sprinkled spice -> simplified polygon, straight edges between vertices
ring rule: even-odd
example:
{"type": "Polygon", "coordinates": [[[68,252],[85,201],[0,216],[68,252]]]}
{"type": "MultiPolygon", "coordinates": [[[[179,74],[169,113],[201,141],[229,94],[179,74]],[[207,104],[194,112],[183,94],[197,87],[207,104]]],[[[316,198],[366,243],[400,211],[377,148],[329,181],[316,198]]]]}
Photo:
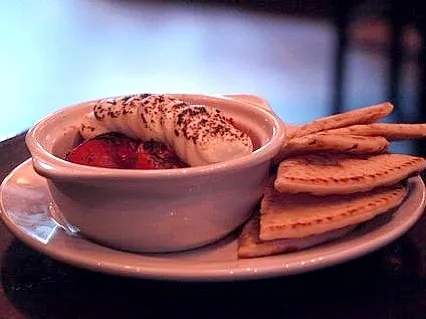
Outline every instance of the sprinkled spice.
{"type": "Polygon", "coordinates": [[[126,115],[131,114],[135,111],[142,100],[151,95],[152,94],[140,94],[138,95],[131,95],[122,97],[115,99],[107,98],[109,99],[102,99],[97,102],[93,108],[94,117],[98,120],[102,120],[106,118],[104,117],[117,118],[122,115],[126,115]]]}
{"type": "MultiPolygon", "coordinates": [[[[97,127],[91,131],[102,131],[117,130],[132,137],[145,139],[153,139],[171,145],[180,142],[178,149],[186,158],[185,140],[196,146],[195,152],[202,152],[199,154],[209,154],[206,158],[217,158],[214,147],[222,153],[225,161],[229,154],[230,157],[241,156],[252,151],[253,147],[249,136],[234,126],[234,120],[224,115],[220,110],[213,107],[201,105],[191,105],[171,96],[165,95],[142,94],[126,96],[115,99],[106,99],[98,101],[93,108],[94,119],[100,122],[99,129],[95,122],[88,123],[97,127]],[[236,148],[223,145],[241,145],[236,148]],[[121,120],[122,115],[127,118],[121,120]]],[[[81,131],[89,131],[83,125],[81,131]]]]}

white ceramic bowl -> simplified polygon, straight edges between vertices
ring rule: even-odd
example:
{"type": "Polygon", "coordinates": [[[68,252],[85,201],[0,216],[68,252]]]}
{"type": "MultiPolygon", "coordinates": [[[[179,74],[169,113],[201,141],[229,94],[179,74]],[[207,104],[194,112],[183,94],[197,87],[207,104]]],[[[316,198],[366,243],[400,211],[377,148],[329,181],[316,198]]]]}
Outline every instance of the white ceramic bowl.
{"type": "Polygon", "coordinates": [[[190,103],[212,105],[220,109],[250,135],[257,149],[250,155],[218,164],[187,168],[162,170],[128,170],[91,167],[67,162],[63,158],[76,144],[79,138],[78,127],[83,114],[90,110],[89,101],[60,110],[37,123],[27,134],[26,142],[32,156],[35,171],[47,179],[50,194],[57,211],[66,222],[76,228],[85,236],[93,240],[118,249],[142,252],[169,252],[199,247],[217,240],[232,232],[248,218],[261,197],[266,176],[270,167],[272,157],[276,155],[285,138],[284,126],[274,114],[262,107],[262,100],[245,96],[229,97],[220,97],[197,95],[174,95],[190,103]]]}

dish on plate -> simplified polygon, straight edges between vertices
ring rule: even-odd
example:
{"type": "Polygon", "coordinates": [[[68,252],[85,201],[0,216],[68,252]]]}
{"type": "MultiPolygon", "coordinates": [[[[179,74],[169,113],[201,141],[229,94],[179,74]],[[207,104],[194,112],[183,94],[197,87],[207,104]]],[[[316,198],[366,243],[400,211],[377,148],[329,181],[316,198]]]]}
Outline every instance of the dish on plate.
{"type": "Polygon", "coordinates": [[[217,241],[238,228],[248,219],[239,235],[237,258],[265,257],[302,250],[340,238],[351,239],[353,229],[361,227],[378,216],[389,216],[389,212],[401,206],[409,194],[407,179],[426,169],[426,160],[420,157],[387,153],[388,139],[422,138],[417,125],[379,125],[375,122],[392,112],[393,107],[389,102],[319,119],[296,128],[284,139],[284,125],[269,111],[233,99],[194,95],[162,96],[145,94],[84,103],[58,112],[37,123],[27,136],[27,143],[31,152],[34,170],[46,179],[52,204],[52,214],[67,230],[115,248],[146,253],[174,252],[198,248],[217,241]],[[117,132],[121,134],[130,129],[129,138],[136,134],[135,123],[143,126],[144,135],[170,144],[178,156],[191,166],[187,168],[149,170],[121,169],[88,166],[69,162],[64,154],[74,150],[76,139],[88,129],[94,135],[117,132]],[[219,116],[220,125],[210,124],[214,131],[226,123],[245,132],[242,136],[232,131],[231,135],[251,139],[255,148],[251,153],[215,163],[198,164],[188,150],[200,146],[189,137],[187,130],[193,124],[209,123],[205,117],[199,119],[196,115],[206,113],[214,119],[222,111],[225,117],[219,116]],[[353,126],[363,126],[367,135],[351,135],[353,126]],[[182,152],[180,147],[188,142],[193,146],[182,152]],[[200,105],[219,105],[210,111],[200,105]],[[332,132],[342,128],[350,131],[337,134],[332,132]],[[149,120],[146,116],[152,116],[162,114],[159,118],[149,120]],[[89,123],[80,123],[89,114],[89,123]],[[65,131],[57,130],[58,120],[65,131]],[[253,208],[260,202],[260,208],[257,213],[253,208]],[[181,146],[181,135],[186,139],[181,146]]]}
{"type": "MultiPolygon", "coordinates": [[[[242,100],[232,97],[183,94],[169,95],[136,94],[127,96],[85,102],[59,110],[36,123],[27,134],[26,142],[32,157],[35,171],[47,179],[51,199],[65,220],[89,238],[114,248],[142,252],[172,252],[199,247],[224,237],[246,221],[262,195],[264,183],[273,158],[284,142],[285,134],[284,124],[272,112],[248,102],[248,95],[242,100]],[[133,139],[130,147],[124,149],[140,150],[135,139],[169,143],[181,160],[189,163],[190,167],[166,169],[122,169],[107,167],[94,167],[65,160],[78,146],[82,138],[92,138],[98,134],[107,134],[116,131],[122,135],[113,139],[87,139],[82,143],[94,142],[107,148],[128,134],[133,139]],[[252,144],[247,150],[248,140],[252,144]]],[[[93,156],[96,152],[90,151],[76,157],[93,156]]],[[[125,155],[117,157],[129,159],[133,153],[125,151],[125,155]]],[[[125,160],[130,167],[134,167],[135,162],[125,160]]],[[[135,156],[137,167],[139,156],[135,156]]],[[[108,164],[116,164],[107,159],[108,164]]]]}
{"type": "Polygon", "coordinates": [[[414,177],[409,180],[409,193],[404,203],[392,215],[372,220],[358,228],[345,237],[323,245],[292,253],[251,259],[237,259],[237,235],[233,234],[218,242],[199,249],[179,253],[159,254],[139,254],[110,249],[74,234],[71,229],[65,230],[50,217],[50,202],[46,180],[35,173],[29,159],[11,172],[3,182],[0,191],[0,206],[2,219],[11,232],[28,245],[51,257],[66,263],[95,271],[124,276],[165,280],[202,281],[227,281],[256,279],[302,273],[342,263],[379,249],[402,235],[411,228],[422,215],[425,205],[425,187],[420,177],[414,177]]]}

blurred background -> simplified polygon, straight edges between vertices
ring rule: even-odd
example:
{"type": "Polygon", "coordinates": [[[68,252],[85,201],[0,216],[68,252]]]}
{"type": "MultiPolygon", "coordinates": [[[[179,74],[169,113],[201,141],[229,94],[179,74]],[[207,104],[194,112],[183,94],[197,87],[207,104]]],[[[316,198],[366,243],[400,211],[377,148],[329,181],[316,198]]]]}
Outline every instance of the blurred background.
{"type": "MultiPolygon", "coordinates": [[[[226,1],[57,0],[2,0],[0,4],[0,88],[2,95],[0,125],[0,140],[4,140],[27,129],[44,116],[64,106],[90,99],[123,94],[148,92],[223,93],[247,93],[262,96],[285,122],[300,124],[329,114],[391,100],[398,108],[391,120],[414,122],[426,121],[423,47],[425,24],[424,4],[420,1],[377,0],[355,1],[334,0],[226,1]]],[[[396,150],[411,151],[413,147],[422,149],[422,144],[401,143],[393,146],[396,150]]]]}

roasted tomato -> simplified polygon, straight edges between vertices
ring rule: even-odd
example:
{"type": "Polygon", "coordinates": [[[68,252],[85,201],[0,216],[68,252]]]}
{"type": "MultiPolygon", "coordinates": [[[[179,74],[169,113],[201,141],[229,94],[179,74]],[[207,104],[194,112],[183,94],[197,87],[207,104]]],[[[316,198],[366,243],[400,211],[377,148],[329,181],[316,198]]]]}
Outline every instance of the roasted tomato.
{"type": "Polygon", "coordinates": [[[182,161],[180,159],[170,147],[163,143],[154,141],[147,141],[141,143],[138,148],[137,152],[138,156],[137,168],[160,169],[178,168],[187,167],[188,165],[182,161]]]}
{"type": "Polygon", "coordinates": [[[66,159],[71,162],[85,165],[109,168],[133,168],[137,160],[136,152],[138,147],[138,142],[121,134],[115,133],[106,133],[89,140],[85,141],[72,150],[67,156],[66,159]]]}
{"type": "Polygon", "coordinates": [[[108,168],[135,169],[163,169],[187,167],[188,165],[180,160],[173,150],[163,143],[152,141],[141,142],[118,133],[106,133],[85,141],[72,150],[65,159],[71,162],[84,165],[108,168]]]}

